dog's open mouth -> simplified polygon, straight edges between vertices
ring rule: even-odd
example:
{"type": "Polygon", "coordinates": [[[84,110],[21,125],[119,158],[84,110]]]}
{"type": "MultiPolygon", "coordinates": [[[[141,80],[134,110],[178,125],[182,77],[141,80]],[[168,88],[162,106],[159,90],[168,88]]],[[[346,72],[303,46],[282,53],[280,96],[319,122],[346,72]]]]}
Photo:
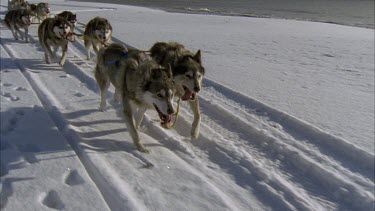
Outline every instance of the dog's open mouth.
{"type": "Polygon", "coordinates": [[[183,86],[183,88],[185,92],[183,96],[180,98],[184,101],[191,100],[195,100],[196,98],[196,94],[195,92],[191,92],[186,86],[183,86]]]}
{"type": "Polygon", "coordinates": [[[160,118],[162,122],[161,123],[162,126],[165,127],[169,125],[171,123],[172,117],[175,114],[171,114],[167,115],[162,112],[155,104],[153,104],[155,108],[155,109],[158,113],[159,117],[160,118]]]}
{"type": "Polygon", "coordinates": [[[74,42],[75,41],[74,34],[75,33],[70,32],[68,33],[65,35],[64,35],[60,33],[60,36],[64,39],[69,40],[67,41],[74,42]]]}

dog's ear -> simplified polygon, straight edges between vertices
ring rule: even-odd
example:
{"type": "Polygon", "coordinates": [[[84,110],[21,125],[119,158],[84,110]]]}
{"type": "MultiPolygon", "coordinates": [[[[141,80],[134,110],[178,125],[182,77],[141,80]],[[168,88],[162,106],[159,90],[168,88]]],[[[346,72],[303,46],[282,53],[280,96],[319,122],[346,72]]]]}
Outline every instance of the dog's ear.
{"type": "Polygon", "coordinates": [[[201,63],[201,50],[198,50],[196,54],[194,55],[193,59],[199,63],[200,65],[201,63]]]}
{"type": "Polygon", "coordinates": [[[168,78],[171,79],[173,78],[173,74],[172,69],[170,64],[168,63],[166,70],[168,78]]]}

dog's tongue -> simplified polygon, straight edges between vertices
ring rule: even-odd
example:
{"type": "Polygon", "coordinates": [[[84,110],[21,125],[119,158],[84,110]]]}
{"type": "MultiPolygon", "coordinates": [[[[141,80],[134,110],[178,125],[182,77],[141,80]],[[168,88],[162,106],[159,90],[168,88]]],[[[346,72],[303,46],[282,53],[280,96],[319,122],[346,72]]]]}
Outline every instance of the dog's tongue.
{"type": "Polygon", "coordinates": [[[76,41],[75,40],[73,33],[68,33],[67,35],[67,39],[72,42],[76,41]]]}
{"type": "Polygon", "coordinates": [[[184,95],[180,98],[184,101],[190,100],[192,93],[189,89],[185,89],[185,92],[184,95]]]}
{"type": "Polygon", "coordinates": [[[162,120],[161,125],[165,127],[168,126],[168,125],[171,121],[172,119],[172,115],[165,115],[165,119],[163,119],[163,122],[162,120]]]}

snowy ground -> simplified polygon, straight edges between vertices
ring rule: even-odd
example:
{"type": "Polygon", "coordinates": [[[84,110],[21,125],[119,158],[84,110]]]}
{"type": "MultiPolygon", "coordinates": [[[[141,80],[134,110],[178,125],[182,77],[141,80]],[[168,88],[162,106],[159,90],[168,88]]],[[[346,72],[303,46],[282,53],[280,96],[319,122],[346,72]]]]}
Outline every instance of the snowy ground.
{"type": "MultiPolygon", "coordinates": [[[[9,30],[1,26],[1,208],[5,210],[47,210],[51,208],[61,210],[158,210],[374,210],[374,30],[319,23],[269,19],[177,14],[142,8],[116,5],[55,0],[50,3],[53,11],[70,10],[77,12],[79,21],[77,34],[82,32],[84,23],[98,15],[109,19],[114,28],[114,40],[147,50],[155,41],[179,41],[192,50],[202,49],[204,62],[207,72],[203,90],[200,95],[202,118],[200,139],[191,142],[188,136],[192,117],[191,111],[183,104],[180,118],[174,130],[160,128],[156,112],[149,111],[141,129],[142,142],[152,151],[149,155],[136,152],[123,122],[113,107],[106,112],[98,112],[99,96],[93,73],[94,61],[86,61],[83,44],[80,40],[70,45],[68,60],[63,68],[55,64],[47,65],[36,35],[37,24],[30,28],[31,44],[14,40],[9,30]]],[[[6,12],[6,2],[1,2],[1,18],[6,12]]]]}

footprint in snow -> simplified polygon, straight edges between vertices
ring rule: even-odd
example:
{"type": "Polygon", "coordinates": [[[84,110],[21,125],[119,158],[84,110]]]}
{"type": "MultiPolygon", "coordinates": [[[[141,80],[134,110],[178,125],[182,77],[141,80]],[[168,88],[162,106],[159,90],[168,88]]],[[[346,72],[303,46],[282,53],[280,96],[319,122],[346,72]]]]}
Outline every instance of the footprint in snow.
{"type": "Polygon", "coordinates": [[[7,172],[9,171],[6,165],[2,163],[0,163],[0,177],[4,176],[9,173],[7,172]]]}
{"type": "Polygon", "coordinates": [[[17,87],[13,90],[18,91],[27,91],[28,89],[24,87],[17,87]]]}
{"type": "Polygon", "coordinates": [[[84,183],[84,180],[79,173],[78,170],[72,170],[68,169],[69,172],[68,173],[65,177],[65,184],[69,185],[70,186],[79,185],[84,183]]]}
{"type": "Polygon", "coordinates": [[[37,145],[31,144],[28,144],[24,145],[18,145],[18,149],[22,152],[41,152],[41,150],[37,145]]]}
{"type": "Polygon", "coordinates": [[[9,87],[13,85],[10,83],[5,83],[3,84],[2,85],[2,86],[7,87],[9,87]]]}
{"type": "Polygon", "coordinates": [[[51,190],[43,197],[42,202],[42,204],[48,207],[53,209],[60,210],[64,209],[65,206],[58,194],[56,190],[51,190]]]}
{"type": "Polygon", "coordinates": [[[18,101],[20,98],[10,93],[0,92],[0,95],[11,101],[18,101]]]}
{"type": "Polygon", "coordinates": [[[74,94],[74,96],[79,97],[81,97],[86,96],[82,93],[78,92],[79,93],[74,94]]]}
{"type": "Polygon", "coordinates": [[[27,163],[31,164],[35,163],[39,161],[33,152],[27,152],[23,154],[23,156],[26,162],[29,162],[27,163]]]}

